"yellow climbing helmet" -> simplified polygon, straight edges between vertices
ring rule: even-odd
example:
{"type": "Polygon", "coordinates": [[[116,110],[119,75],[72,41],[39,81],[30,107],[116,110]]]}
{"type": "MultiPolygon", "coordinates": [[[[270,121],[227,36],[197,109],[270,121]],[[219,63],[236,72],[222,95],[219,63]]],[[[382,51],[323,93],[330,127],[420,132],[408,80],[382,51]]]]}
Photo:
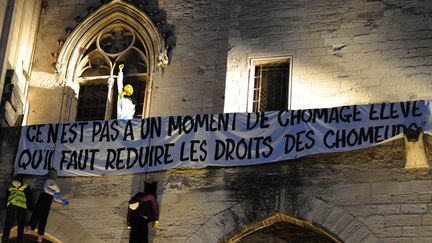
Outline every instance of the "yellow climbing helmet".
{"type": "Polygon", "coordinates": [[[128,84],[124,86],[122,94],[123,93],[125,95],[130,96],[132,95],[134,91],[133,92],[133,87],[129,84],[128,84]]]}

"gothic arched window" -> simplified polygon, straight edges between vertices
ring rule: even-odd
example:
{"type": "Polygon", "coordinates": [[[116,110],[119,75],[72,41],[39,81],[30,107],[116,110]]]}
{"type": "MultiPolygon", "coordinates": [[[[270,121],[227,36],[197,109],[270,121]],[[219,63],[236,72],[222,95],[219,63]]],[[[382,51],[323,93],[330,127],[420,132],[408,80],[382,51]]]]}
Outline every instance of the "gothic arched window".
{"type": "Polygon", "coordinates": [[[116,104],[118,95],[115,82],[117,82],[118,68],[119,64],[124,64],[125,68],[123,70],[125,84],[131,84],[134,88],[134,93],[132,96],[136,104],[135,118],[143,118],[143,112],[146,86],[149,80],[147,51],[143,42],[135,31],[126,25],[120,23],[118,24],[113,24],[100,31],[89,45],[79,63],[77,76],[76,77],[79,83],[79,93],[76,120],[93,120],[110,119],[116,117],[116,104]]]}
{"type": "Polygon", "coordinates": [[[135,101],[135,118],[142,118],[148,116],[151,90],[152,75],[159,61],[166,57],[166,48],[157,27],[147,15],[140,9],[124,1],[112,1],[103,5],[89,15],[76,26],[65,41],[59,54],[56,66],[60,83],[65,83],[64,98],[62,104],[62,121],[81,120],[91,120],[112,119],[116,117],[117,89],[117,77],[119,70],[119,65],[123,64],[124,85],[131,84],[135,90],[132,97],[135,101]]]}

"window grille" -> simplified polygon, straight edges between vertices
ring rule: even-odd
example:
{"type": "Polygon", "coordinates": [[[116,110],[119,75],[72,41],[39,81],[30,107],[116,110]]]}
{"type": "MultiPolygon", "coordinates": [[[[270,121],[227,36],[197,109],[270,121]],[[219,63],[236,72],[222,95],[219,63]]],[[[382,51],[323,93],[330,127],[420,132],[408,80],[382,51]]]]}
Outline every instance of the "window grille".
{"type": "Polygon", "coordinates": [[[252,106],[254,112],[269,111],[282,110],[287,109],[289,89],[289,61],[285,62],[278,62],[255,65],[254,85],[253,92],[253,97],[252,106]]]}
{"type": "Polygon", "coordinates": [[[78,121],[95,120],[103,120],[105,115],[105,111],[107,96],[107,91],[106,84],[101,83],[97,84],[88,84],[80,85],[80,89],[78,102],[77,119],[78,121]]]}

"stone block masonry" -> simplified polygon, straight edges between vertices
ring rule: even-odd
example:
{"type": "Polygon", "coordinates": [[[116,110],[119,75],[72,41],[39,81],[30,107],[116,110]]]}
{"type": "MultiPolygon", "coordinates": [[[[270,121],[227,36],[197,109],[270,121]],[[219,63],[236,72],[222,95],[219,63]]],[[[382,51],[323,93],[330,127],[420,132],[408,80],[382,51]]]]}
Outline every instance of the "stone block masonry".
{"type": "MultiPolygon", "coordinates": [[[[178,115],[242,111],[246,111],[250,58],[276,56],[289,56],[292,62],[290,94],[290,108],[297,109],[432,98],[430,93],[432,72],[430,55],[432,47],[430,17],[432,6],[431,1],[363,0],[326,0],[262,1],[162,0],[157,3],[167,14],[167,21],[175,26],[177,40],[172,61],[165,69],[158,69],[153,75],[151,115],[178,115]]],[[[128,242],[128,232],[125,221],[128,198],[143,188],[144,179],[158,182],[158,197],[161,207],[161,230],[151,230],[151,242],[216,242],[277,214],[286,215],[315,224],[345,242],[431,242],[432,212],[432,180],[430,168],[419,170],[405,170],[404,145],[401,139],[370,148],[351,152],[311,156],[259,166],[174,170],[155,173],[107,177],[65,177],[58,180],[65,196],[72,203],[67,207],[53,205],[51,218],[46,232],[66,242],[128,242]]],[[[32,123],[48,123],[47,111],[58,111],[64,92],[63,86],[56,78],[52,65],[56,61],[52,54],[59,51],[58,40],[66,38],[66,28],[76,25],[76,17],[100,1],[90,0],[49,0],[44,2],[36,44],[30,93],[35,98],[30,104],[32,123]]],[[[1,129],[0,144],[0,193],[4,191],[11,174],[20,128],[1,129]]],[[[42,178],[29,176],[28,180],[38,194],[42,185],[42,178]]],[[[429,138],[427,145],[430,158],[432,145],[429,138]]],[[[48,121],[56,121],[57,113],[48,121]]],[[[0,194],[0,202],[4,202],[4,195],[0,194]]]]}
{"type": "Polygon", "coordinates": [[[297,109],[327,107],[350,104],[376,103],[392,100],[427,99],[431,97],[427,92],[428,82],[416,75],[426,72],[427,80],[431,81],[430,55],[420,53],[425,48],[432,50],[430,20],[426,13],[432,11],[430,3],[422,1],[379,1],[297,1],[293,6],[286,1],[269,1],[265,3],[272,7],[262,12],[262,3],[258,1],[233,1],[233,8],[239,9],[238,14],[232,15],[230,21],[238,26],[240,36],[228,37],[237,40],[228,53],[228,73],[226,86],[229,91],[225,98],[225,111],[245,111],[247,95],[234,95],[248,89],[249,71],[239,66],[235,69],[229,64],[241,61],[246,67],[252,57],[292,56],[293,67],[292,72],[293,81],[290,91],[291,108],[297,109]],[[258,42],[252,45],[245,40],[254,37],[258,42]],[[289,19],[279,18],[289,12],[289,19]],[[230,75],[234,71],[241,74],[234,77],[230,75]]]}
{"type": "MultiPolygon", "coordinates": [[[[273,163],[265,165],[230,168],[212,168],[197,170],[174,170],[149,174],[147,180],[158,181],[158,197],[161,207],[162,230],[151,231],[153,242],[189,241],[216,242],[240,228],[280,212],[301,219],[307,219],[347,242],[396,242],[425,240],[430,237],[432,198],[431,180],[428,169],[415,171],[404,170],[403,162],[390,158],[403,158],[403,143],[399,140],[370,148],[347,153],[330,154],[326,156],[309,156],[290,161],[273,163]],[[386,154],[388,159],[381,159],[379,154],[386,154]],[[390,173],[377,173],[386,169],[390,173]]],[[[128,198],[140,189],[141,174],[111,177],[81,177],[59,178],[58,182],[64,194],[72,203],[67,207],[53,205],[53,217],[48,226],[48,233],[61,238],[76,242],[63,226],[54,222],[65,220],[81,227],[80,232],[76,232],[77,237],[88,239],[92,237],[101,242],[126,242],[128,237],[125,220],[128,198]]],[[[19,128],[2,129],[2,150],[0,161],[3,165],[2,180],[8,181],[19,133],[19,128]]],[[[37,193],[42,183],[39,177],[27,177],[28,180],[37,193]]]]}

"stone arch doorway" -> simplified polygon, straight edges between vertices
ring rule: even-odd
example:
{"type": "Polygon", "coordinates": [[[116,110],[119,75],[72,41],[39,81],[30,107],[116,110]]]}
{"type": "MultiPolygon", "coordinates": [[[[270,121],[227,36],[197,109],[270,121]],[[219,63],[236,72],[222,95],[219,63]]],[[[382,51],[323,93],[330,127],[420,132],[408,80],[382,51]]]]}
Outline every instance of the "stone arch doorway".
{"type": "Polygon", "coordinates": [[[378,237],[365,225],[358,219],[333,202],[328,201],[309,195],[299,192],[294,195],[282,191],[264,202],[246,200],[236,203],[208,219],[208,221],[195,231],[186,242],[193,243],[216,242],[233,242],[237,241],[235,236],[243,237],[253,232],[264,228],[277,222],[284,222],[296,225],[314,231],[331,239],[331,242],[379,242],[378,237]]]}
{"type": "Polygon", "coordinates": [[[321,227],[310,222],[299,219],[283,214],[277,214],[258,222],[249,224],[243,227],[226,238],[225,242],[252,243],[266,243],[270,242],[275,243],[293,243],[298,242],[309,243],[338,243],[342,241],[321,227]]]}

